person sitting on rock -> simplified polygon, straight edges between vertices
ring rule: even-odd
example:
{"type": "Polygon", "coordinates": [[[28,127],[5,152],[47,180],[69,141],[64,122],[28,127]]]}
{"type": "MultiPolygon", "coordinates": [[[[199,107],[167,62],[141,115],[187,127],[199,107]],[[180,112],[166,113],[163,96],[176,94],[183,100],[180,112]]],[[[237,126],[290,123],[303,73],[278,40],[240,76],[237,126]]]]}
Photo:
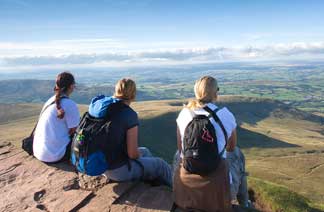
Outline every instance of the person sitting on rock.
{"type": "Polygon", "coordinates": [[[196,99],[189,102],[181,111],[177,119],[177,144],[180,157],[180,163],[175,169],[173,182],[174,200],[176,206],[185,210],[218,211],[226,212],[232,210],[230,198],[230,181],[228,168],[225,160],[226,156],[226,151],[233,151],[236,144],[236,122],[232,113],[226,108],[220,108],[215,104],[219,90],[216,79],[210,76],[204,76],[195,82],[194,89],[196,99]]]}
{"type": "Polygon", "coordinates": [[[171,167],[162,159],[157,157],[153,157],[149,149],[142,147],[138,147],[138,131],[139,122],[137,113],[130,107],[131,103],[135,100],[136,94],[136,85],[133,80],[124,78],[118,81],[115,87],[115,92],[113,97],[121,101],[124,106],[122,110],[114,115],[111,119],[112,129],[119,131],[114,133],[118,139],[113,141],[118,143],[120,152],[119,150],[115,158],[119,158],[118,164],[113,164],[104,174],[109,179],[116,181],[129,181],[136,180],[159,181],[157,182],[168,186],[172,186],[171,167]]]}
{"type": "Polygon", "coordinates": [[[34,156],[41,161],[46,162],[56,162],[67,159],[68,161],[70,153],[71,137],[74,134],[75,130],[79,123],[80,119],[79,111],[76,103],[68,97],[74,92],[75,84],[75,80],[72,74],[68,72],[62,72],[57,76],[54,91],[55,95],[48,99],[43,108],[34,134],[33,149],[34,156]]]}

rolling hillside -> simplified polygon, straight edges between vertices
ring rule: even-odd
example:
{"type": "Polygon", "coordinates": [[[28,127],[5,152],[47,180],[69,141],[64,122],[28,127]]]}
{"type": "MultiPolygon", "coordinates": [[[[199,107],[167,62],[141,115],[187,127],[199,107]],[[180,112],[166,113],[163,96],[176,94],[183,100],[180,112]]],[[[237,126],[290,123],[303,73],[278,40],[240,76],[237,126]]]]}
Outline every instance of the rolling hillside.
{"type": "MultiPolygon", "coordinates": [[[[55,82],[51,80],[46,80],[24,79],[19,80],[15,79],[16,80],[0,80],[0,103],[8,103],[12,104],[21,103],[40,103],[46,101],[49,97],[53,95],[53,89],[55,82]]],[[[144,87],[140,85],[137,91],[137,98],[139,101],[148,100],[154,100],[170,98],[171,97],[175,99],[179,98],[188,97],[192,97],[191,91],[175,88],[171,88],[176,85],[169,86],[165,85],[158,88],[160,89],[156,89],[156,85],[144,87]]],[[[112,95],[114,91],[113,83],[108,84],[104,83],[87,84],[77,83],[76,89],[73,93],[73,99],[77,102],[81,104],[86,104],[90,101],[92,97],[99,94],[112,95]]]]}
{"type": "MultiPolygon", "coordinates": [[[[250,176],[250,182],[255,192],[261,195],[270,195],[263,201],[280,201],[271,199],[271,194],[262,188],[267,188],[271,185],[281,184],[286,191],[296,192],[308,199],[301,199],[311,208],[300,211],[319,211],[311,207],[324,208],[324,127],[324,118],[292,108],[280,102],[266,99],[251,98],[236,96],[221,96],[219,105],[228,107],[235,115],[239,124],[238,133],[238,144],[246,155],[247,169],[250,176]],[[257,179],[262,179],[261,184],[257,179]]],[[[133,108],[138,112],[140,119],[140,144],[149,147],[155,155],[161,156],[170,162],[176,149],[176,125],[175,120],[185,101],[176,100],[166,100],[162,101],[147,101],[134,103],[133,108]]],[[[33,126],[40,109],[40,105],[33,104],[21,105],[2,105],[0,107],[0,143],[8,141],[18,145],[21,139],[29,133],[33,126]]],[[[82,111],[86,111],[86,106],[80,105],[82,111]]],[[[278,193],[283,191],[279,188],[278,193]]]]}

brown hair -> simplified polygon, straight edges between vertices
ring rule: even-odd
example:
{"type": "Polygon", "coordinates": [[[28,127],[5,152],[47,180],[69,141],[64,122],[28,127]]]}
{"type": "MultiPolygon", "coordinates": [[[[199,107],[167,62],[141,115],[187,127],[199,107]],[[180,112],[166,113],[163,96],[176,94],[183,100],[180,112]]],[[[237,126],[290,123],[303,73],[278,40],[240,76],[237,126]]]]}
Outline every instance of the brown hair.
{"type": "Polygon", "coordinates": [[[114,96],[123,100],[129,100],[131,101],[135,100],[136,94],[136,86],[135,82],[131,79],[127,78],[122,78],[124,79],[119,80],[115,86],[115,91],[114,96]]]}
{"type": "Polygon", "coordinates": [[[213,101],[216,100],[218,89],[218,84],[216,79],[210,76],[204,76],[197,80],[194,87],[194,90],[196,99],[189,101],[189,102],[186,106],[187,108],[192,109],[198,108],[203,106],[203,105],[213,101]]]}
{"type": "Polygon", "coordinates": [[[75,84],[75,80],[73,76],[70,72],[63,72],[57,75],[55,86],[54,88],[55,96],[55,102],[57,110],[57,116],[59,119],[63,119],[64,117],[65,112],[62,108],[60,102],[61,97],[67,92],[71,85],[75,84]]]}

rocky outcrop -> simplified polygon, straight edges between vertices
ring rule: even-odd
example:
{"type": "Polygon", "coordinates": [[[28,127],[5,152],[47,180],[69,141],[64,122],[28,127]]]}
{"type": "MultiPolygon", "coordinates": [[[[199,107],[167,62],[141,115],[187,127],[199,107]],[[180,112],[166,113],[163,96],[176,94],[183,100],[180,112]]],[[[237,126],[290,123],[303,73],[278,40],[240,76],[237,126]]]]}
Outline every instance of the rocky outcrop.
{"type": "MultiPolygon", "coordinates": [[[[0,141],[0,212],[23,211],[28,211],[33,212],[37,211],[52,212],[61,212],[67,211],[72,212],[79,211],[83,212],[96,211],[110,211],[155,212],[170,211],[173,203],[172,198],[172,189],[165,186],[158,186],[147,183],[139,182],[130,182],[118,183],[109,181],[104,176],[92,177],[76,173],[74,167],[67,162],[63,162],[55,164],[45,164],[30,156],[21,149],[16,147],[10,143],[0,141]]],[[[242,211],[238,206],[234,211],[242,211]]],[[[176,212],[181,210],[177,209],[176,212]]]]}
{"type": "Polygon", "coordinates": [[[52,164],[50,165],[43,163],[28,155],[19,148],[15,147],[9,143],[1,143],[0,148],[0,191],[1,195],[0,204],[0,211],[81,211],[169,211],[172,205],[171,192],[170,188],[162,186],[153,186],[140,182],[118,183],[109,182],[103,177],[98,177],[94,178],[78,175],[74,170],[72,166],[67,163],[52,164]]]}

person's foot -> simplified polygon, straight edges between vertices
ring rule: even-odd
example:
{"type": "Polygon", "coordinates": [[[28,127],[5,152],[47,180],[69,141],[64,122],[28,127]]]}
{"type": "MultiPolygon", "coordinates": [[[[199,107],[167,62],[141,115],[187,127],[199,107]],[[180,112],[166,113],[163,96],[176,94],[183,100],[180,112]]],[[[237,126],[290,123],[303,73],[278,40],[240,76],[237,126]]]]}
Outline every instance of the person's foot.
{"type": "Polygon", "coordinates": [[[104,173],[100,176],[104,177],[105,181],[105,184],[107,184],[116,182],[118,182],[111,179],[104,173]]]}

